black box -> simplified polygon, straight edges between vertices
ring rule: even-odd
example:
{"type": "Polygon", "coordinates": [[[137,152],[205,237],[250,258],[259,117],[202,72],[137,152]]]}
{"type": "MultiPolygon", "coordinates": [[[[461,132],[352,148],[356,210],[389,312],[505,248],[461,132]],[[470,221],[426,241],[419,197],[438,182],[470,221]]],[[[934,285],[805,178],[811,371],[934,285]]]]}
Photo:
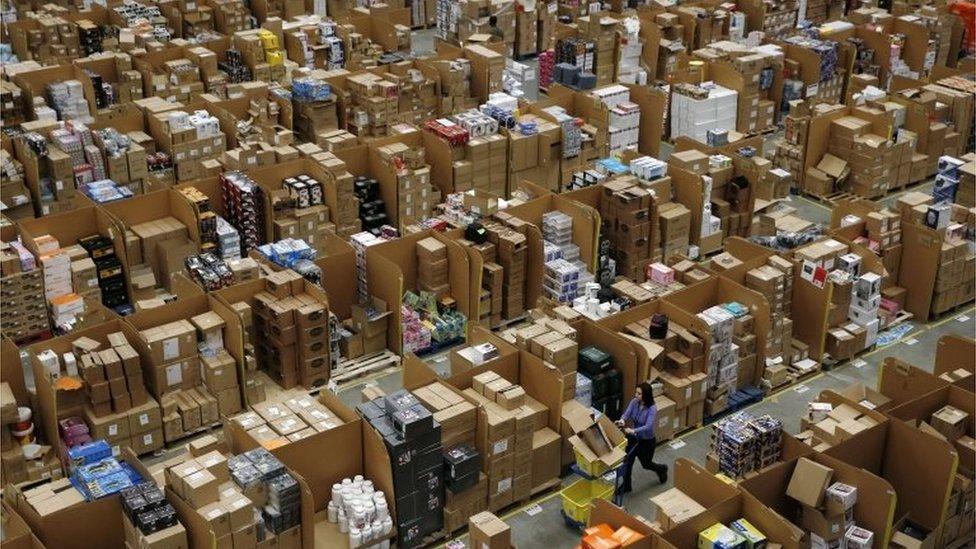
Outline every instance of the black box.
{"type": "Polygon", "coordinates": [[[594,346],[588,346],[580,350],[578,366],[579,371],[588,377],[592,377],[610,368],[611,358],[609,354],[594,346]]]}
{"type": "MultiPolygon", "coordinates": [[[[445,476],[448,484],[456,483],[458,479],[468,476],[472,473],[477,474],[481,468],[481,457],[479,452],[473,447],[466,445],[459,445],[444,452],[444,460],[446,472],[445,476]]],[[[477,482],[477,476],[475,476],[475,482],[477,482]]]]}
{"type": "Polygon", "coordinates": [[[408,439],[413,439],[422,435],[432,429],[433,425],[433,418],[429,411],[422,405],[418,404],[407,408],[397,410],[391,414],[392,420],[396,429],[408,439]]]}

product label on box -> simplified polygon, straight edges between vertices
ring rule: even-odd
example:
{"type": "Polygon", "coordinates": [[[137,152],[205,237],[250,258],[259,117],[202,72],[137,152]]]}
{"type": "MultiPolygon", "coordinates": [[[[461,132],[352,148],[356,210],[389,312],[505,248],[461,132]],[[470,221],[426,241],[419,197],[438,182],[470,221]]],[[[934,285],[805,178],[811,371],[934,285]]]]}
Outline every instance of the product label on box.
{"type": "Polygon", "coordinates": [[[139,415],[139,422],[141,426],[146,426],[149,422],[149,418],[147,413],[144,413],[139,415]]]}
{"type": "Polygon", "coordinates": [[[494,443],[493,448],[492,455],[493,455],[505,452],[508,448],[508,438],[504,439],[504,440],[494,443]]]}
{"type": "Polygon", "coordinates": [[[120,446],[116,445],[112,447],[112,451],[113,457],[118,457],[120,454],[120,446]]]}
{"type": "Polygon", "coordinates": [[[170,338],[163,341],[163,360],[166,361],[174,359],[179,356],[179,339],[174,337],[175,338],[170,338]]]}
{"type": "Polygon", "coordinates": [[[512,486],[512,478],[506,478],[498,483],[498,494],[509,490],[512,486]]]}
{"type": "Polygon", "coordinates": [[[166,371],[166,377],[167,385],[171,387],[182,383],[182,368],[180,363],[167,366],[166,371]]]}
{"type": "Polygon", "coordinates": [[[109,426],[108,431],[108,435],[110,436],[114,436],[118,434],[118,426],[113,424],[109,426]]]}
{"type": "Polygon", "coordinates": [[[143,444],[148,446],[152,444],[153,442],[153,437],[151,433],[150,433],[143,435],[143,444]]]}

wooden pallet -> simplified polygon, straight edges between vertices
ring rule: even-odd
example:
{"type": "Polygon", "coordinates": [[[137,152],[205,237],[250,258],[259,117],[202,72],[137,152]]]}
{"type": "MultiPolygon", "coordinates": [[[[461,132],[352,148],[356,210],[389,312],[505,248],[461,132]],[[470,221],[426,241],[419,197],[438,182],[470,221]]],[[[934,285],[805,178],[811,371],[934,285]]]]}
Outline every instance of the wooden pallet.
{"type": "Polygon", "coordinates": [[[388,350],[385,350],[380,352],[341,362],[331,373],[330,380],[338,385],[355,379],[368,374],[389,368],[394,368],[400,366],[400,357],[388,350]]]}
{"type": "Polygon", "coordinates": [[[913,318],[913,314],[909,312],[904,310],[900,310],[895,316],[883,329],[888,329],[896,326],[913,318]]]}
{"type": "Polygon", "coordinates": [[[502,320],[499,324],[491,326],[491,331],[500,331],[516,325],[522,323],[528,319],[528,314],[526,313],[511,319],[506,320],[502,320]]]}
{"type": "Polygon", "coordinates": [[[939,321],[956,315],[973,306],[974,302],[972,300],[956,305],[940,313],[933,313],[929,315],[929,323],[939,321]]]}
{"type": "Polygon", "coordinates": [[[802,196],[830,207],[835,207],[839,202],[848,200],[853,201],[862,200],[864,197],[848,192],[837,192],[824,196],[818,195],[803,191],[802,196]]]}

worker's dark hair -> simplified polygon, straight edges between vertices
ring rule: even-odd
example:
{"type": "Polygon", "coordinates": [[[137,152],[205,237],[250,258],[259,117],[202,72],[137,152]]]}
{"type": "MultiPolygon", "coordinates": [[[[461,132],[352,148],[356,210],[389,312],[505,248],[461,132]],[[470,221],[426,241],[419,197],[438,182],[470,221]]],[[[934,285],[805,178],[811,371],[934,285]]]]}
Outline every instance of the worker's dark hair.
{"type": "Polygon", "coordinates": [[[497,22],[497,16],[493,15],[492,14],[489,18],[489,25],[494,26],[496,26],[497,22]]]}
{"type": "Polygon", "coordinates": [[[639,386],[642,392],[642,403],[645,407],[649,407],[655,405],[652,386],[648,382],[644,381],[639,386]]]}

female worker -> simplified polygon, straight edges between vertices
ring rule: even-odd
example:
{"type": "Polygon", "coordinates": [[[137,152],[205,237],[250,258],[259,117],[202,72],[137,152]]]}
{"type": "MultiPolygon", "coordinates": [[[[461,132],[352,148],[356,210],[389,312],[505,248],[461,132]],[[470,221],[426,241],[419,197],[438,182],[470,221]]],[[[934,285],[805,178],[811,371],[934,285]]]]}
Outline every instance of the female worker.
{"type": "Polygon", "coordinates": [[[661,484],[667,483],[667,465],[659,464],[653,462],[656,443],[654,428],[657,412],[652,389],[649,383],[643,382],[636,389],[635,396],[627,407],[623,415],[617,424],[622,427],[627,438],[626,456],[623,467],[624,482],[621,488],[621,493],[628,493],[632,491],[632,473],[635,460],[639,459],[643,469],[653,469],[657,474],[661,484]]]}

